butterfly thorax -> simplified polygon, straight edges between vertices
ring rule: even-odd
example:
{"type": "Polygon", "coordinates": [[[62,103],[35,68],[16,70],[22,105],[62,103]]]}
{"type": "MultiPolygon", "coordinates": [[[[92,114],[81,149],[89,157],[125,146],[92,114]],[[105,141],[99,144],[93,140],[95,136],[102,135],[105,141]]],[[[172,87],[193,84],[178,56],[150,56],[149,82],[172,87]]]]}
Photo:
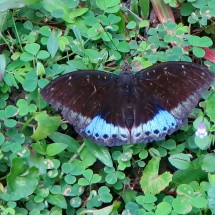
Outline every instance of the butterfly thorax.
{"type": "Polygon", "coordinates": [[[123,94],[123,95],[127,95],[131,93],[132,93],[133,89],[135,85],[135,76],[132,72],[128,71],[122,71],[119,76],[119,81],[118,79],[119,83],[118,81],[121,90],[123,94]]]}

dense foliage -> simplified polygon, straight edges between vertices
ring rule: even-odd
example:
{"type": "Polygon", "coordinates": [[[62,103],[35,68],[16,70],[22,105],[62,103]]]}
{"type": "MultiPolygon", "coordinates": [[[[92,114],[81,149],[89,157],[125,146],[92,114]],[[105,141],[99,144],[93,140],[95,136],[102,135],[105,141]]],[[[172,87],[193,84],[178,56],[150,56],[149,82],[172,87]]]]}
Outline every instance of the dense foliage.
{"type": "Polygon", "coordinates": [[[56,112],[41,98],[40,91],[49,81],[65,73],[81,69],[93,69],[114,72],[119,69],[126,59],[136,71],[159,62],[183,60],[207,65],[211,71],[215,71],[213,60],[215,55],[211,48],[214,38],[214,30],[215,0],[191,0],[185,1],[165,0],[166,5],[160,0],[153,1],[145,0],[133,0],[128,3],[117,0],[18,0],[0,0],[0,7],[0,129],[0,214],[8,215],[17,214],[43,215],[54,214],[124,214],[171,215],[182,214],[215,214],[215,156],[214,151],[215,93],[211,92],[204,93],[204,100],[194,110],[185,126],[179,131],[165,140],[149,144],[127,145],[110,148],[102,147],[85,139],[79,138],[70,125],[61,119],[60,115],[56,112]],[[200,138],[196,133],[203,123],[206,135],[200,138]],[[154,18],[159,17],[160,22],[154,18]]]}

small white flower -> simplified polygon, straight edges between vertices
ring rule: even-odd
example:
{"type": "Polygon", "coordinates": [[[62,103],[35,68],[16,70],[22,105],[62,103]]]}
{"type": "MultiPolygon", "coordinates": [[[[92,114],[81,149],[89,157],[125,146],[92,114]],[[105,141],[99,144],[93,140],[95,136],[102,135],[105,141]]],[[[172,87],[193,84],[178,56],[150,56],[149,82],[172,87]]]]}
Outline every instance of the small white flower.
{"type": "Polygon", "coordinates": [[[200,138],[202,139],[208,135],[208,132],[207,132],[205,124],[201,123],[200,123],[197,130],[196,129],[195,135],[200,138]]]}

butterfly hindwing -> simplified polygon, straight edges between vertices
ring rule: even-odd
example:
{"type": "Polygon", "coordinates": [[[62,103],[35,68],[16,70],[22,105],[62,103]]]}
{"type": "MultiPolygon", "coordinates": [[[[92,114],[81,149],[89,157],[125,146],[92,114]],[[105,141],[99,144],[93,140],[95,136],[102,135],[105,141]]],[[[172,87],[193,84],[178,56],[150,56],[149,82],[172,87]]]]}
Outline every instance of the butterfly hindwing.
{"type": "Polygon", "coordinates": [[[120,94],[119,86],[116,84],[110,91],[110,92],[109,96],[105,98],[98,114],[94,117],[90,124],[85,128],[86,132],[90,137],[90,139],[102,145],[112,146],[125,144],[130,142],[130,134],[128,128],[126,127],[125,120],[123,104],[123,98],[120,94]]]}

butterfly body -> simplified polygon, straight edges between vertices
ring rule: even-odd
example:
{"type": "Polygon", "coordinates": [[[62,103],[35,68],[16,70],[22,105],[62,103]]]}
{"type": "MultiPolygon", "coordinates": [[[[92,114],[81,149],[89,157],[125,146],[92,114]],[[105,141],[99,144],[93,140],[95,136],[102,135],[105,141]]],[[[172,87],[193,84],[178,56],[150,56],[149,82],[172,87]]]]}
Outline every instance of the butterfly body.
{"type": "Polygon", "coordinates": [[[197,104],[203,92],[208,89],[210,85],[215,79],[215,75],[207,69],[196,64],[184,62],[169,62],[156,65],[136,73],[135,74],[129,71],[122,71],[119,76],[101,71],[78,71],[69,73],[54,80],[43,89],[42,96],[56,109],[60,109],[64,118],[68,120],[82,137],[87,137],[91,140],[100,144],[109,146],[120,145],[130,143],[145,143],[163,139],[168,135],[179,129],[183,124],[192,110],[197,104]]]}

